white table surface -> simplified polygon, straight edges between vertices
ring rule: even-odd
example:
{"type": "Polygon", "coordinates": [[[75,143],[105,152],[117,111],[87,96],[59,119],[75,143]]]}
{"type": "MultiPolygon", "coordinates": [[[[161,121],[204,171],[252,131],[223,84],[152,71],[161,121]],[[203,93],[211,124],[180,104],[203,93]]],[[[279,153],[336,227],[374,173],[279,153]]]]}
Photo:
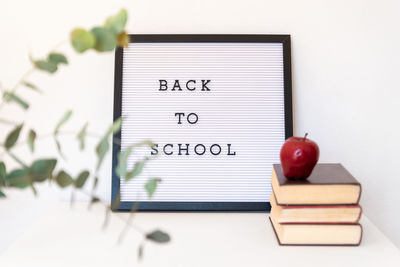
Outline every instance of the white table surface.
{"type": "MultiPolygon", "coordinates": [[[[364,216],[361,221],[364,229],[363,240],[360,247],[312,247],[282,246],[278,245],[266,213],[138,213],[134,220],[136,224],[147,230],[159,228],[169,232],[173,241],[165,245],[146,243],[143,262],[137,262],[137,248],[142,239],[141,235],[131,230],[120,245],[116,244],[118,237],[125,224],[118,216],[113,215],[106,230],[101,229],[104,217],[104,208],[98,205],[89,211],[86,203],[78,203],[71,209],[69,203],[59,203],[51,207],[0,255],[0,267],[13,266],[19,267],[30,266],[40,267],[113,266],[222,266],[239,267],[256,266],[353,266],[400,266],[400,250],[387,238],[364,216]]],[[[0,233],[6,230],[1,228],[0,233]]]]}

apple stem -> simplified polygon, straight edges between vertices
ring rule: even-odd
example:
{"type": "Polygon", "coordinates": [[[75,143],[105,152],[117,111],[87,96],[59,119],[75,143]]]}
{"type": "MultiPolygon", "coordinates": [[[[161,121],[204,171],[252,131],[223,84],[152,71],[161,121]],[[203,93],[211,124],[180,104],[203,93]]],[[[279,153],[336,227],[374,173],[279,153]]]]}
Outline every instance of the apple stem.
{"type": "Polygon", "coordinates": [[[306,140],[307,135],[308,137],[308,133],[305,133],[305,135],[303,139],[304,143],[306,140]]]}

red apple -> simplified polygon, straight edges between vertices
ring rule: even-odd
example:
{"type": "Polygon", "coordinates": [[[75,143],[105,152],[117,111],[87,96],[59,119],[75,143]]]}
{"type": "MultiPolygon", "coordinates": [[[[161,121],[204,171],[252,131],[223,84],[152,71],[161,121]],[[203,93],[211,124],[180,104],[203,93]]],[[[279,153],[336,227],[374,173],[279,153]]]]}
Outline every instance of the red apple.
{"type": "Polygon", "coordinates": [[[309,177],[319,158],[319,148],[317,144],[313,141],[307,138],[308,133],[303,137],[291,137],[286,140],[281,149],[280,153],[280,157],[283,173],[286,178],[291,179],[305,179],[309,177]]]}

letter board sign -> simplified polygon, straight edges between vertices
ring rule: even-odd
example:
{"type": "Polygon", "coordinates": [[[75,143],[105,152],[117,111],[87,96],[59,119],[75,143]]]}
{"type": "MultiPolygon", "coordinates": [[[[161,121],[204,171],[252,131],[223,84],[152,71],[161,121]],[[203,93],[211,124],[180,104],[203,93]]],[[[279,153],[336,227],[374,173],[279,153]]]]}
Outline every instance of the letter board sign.
{"type": "Polygon", "coordinates": [[[130,35],[130,46],[116,50],[115,75],[114,119],[123,118],[121,131],[114,136],[121,143],[115,143],[113,149],[113,171],[112,200],[120,193],[120,205],[118,210],[129,210],[135,202],[140,210],[270,210],[269,199],[271,192],[270,180],[272,164],[279,163],[279,151],[286,138],[292,135],[290,35],[130,35]],[[128,161],[128,167],[133,168],[137,162],[142,162],[144,167],[140,174],[128,180],[117,175],[118,153],[144,140],[152,140],[151,145],[134,147],[128,161]],[[151,199],[144,188],[149,179],[161,179],[151,199]]]}

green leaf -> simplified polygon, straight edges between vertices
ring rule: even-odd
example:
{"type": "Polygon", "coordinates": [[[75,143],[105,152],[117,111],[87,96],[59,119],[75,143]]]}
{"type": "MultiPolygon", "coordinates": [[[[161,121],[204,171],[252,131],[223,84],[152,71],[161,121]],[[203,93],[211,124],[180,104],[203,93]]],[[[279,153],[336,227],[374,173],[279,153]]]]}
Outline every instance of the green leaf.
{"type": "Polygon", "coordinates": [[[23,85],[31,89],[40,93],[41,93],[40,89],[35,85],[27,81],[23,81],[22,84],[23,85]]]}
{"type": "Polygon", "coordinates": [[[7,175],[6,171],[6,167],[4,163],[5,162],[0,162],[0,186],[5,186],[6,184],[7,175]]]}
{"type": "Polygon", "coordinates": [[[76,52],[81,53],[82,53],[89,49],[94,47],[96,43],[96,38],[94,34],[93,33],[81,28],[78,28],[71,31],[70,36],[70,40],[72,45],[76,52]]]}
{"type": "Polygon", "coordinates": [[[85,146],[85,142],[86,132],[88,125],[88,124],[87,122],[79,132],[77,135],[77,139],[79,140],[80,148],[80,150],[84,150],[85,146]]]}
{"type": "Polygon", "coordinates": [[[14,146],[18,139],[22,128],[23,126],[23,124],[21,124],[15,127],[8,135],[5,142],[5,148],[8,150],[14,146]]]}
{"type": "Polygon", "coordinates": [[[26,170],[24,169],[17,169],[12,171],[8,174],[7,179],[8,184],[10,187],[14,187],[22,189],[27,187],[30,185],[31,181],[31,180],[26,170]]]}
{"type": "Polygon", "coordinates": [[[58,64],[68,64],[68,61],[64,54],[58,53],[50,53],[48,56],[48,62],[52,62],[56,64],[58,67],[58,64]]]}
{"type": "Polygon", "coordinates": [[[116,35],[120,34],[124,29],[127,21],[128,15],[126,9],[121,9],[117,15],[107,18],[106,22],[105,23],[105,27],[109,29],[116,35]]]}
{"type": "Polygon", "coordinates": [[[22,99],[14,93],[10,92],[4,92],[3,95],[3,99],[7,102],[13,101],[14,102],[20,105],[25,110],[29,108],[29,104],[24,100],[22,99]]]}
{"type": "Polygon", "coordinates": [[[129,157],[132,152],[132,147],[129,147],[122,151],[118,154],[118,166],[117,164],[116,172],[121,178],[125,176],[127,172],[128,165],[127,161],[129,157]]]}
{"type": "Polygon", "coordinates": [[[154,231],[147,234],[146,233],[146,237],[147,239],[157,243],[166,243],[170,241],[170,236],[166,233],[159,230],[156,230],[154,231]]]}
{"type": "Polygon", "coordinates": [[[0,189],[0,198],[5,198],[6,196],[0,189]]]}
{"type": "Polygon", "coordinates": [[[96,170],[99,170],[106,154],[108,151],[110,147],[107,137],[106,137],[102,139],[96,147],[96,153],[98,158],[98,162],[96,168],[96,170]]]}
{"type": "Polygon", "coordinates": [[[96,39],[96,43],[94,47],[94,49],[100,52],[111,51],[115,49],[117,43],[116,38],[114,34],[110,29],[101,27],[96,27],[91,30],[91,32],[95,35],[96,39]]]}
{"type": "Polygon", "coordinates": [[[72,110],[68,110],[63,116],[56,126],[55,130],[54,131],[54,135],[57,135],[59,131],[63,124],[64,124],[68,121],[72,114],[72,110]]]}
{"type": "Polygon", "coordinates": [[[85,184],[90,174],[89,171],[85,171],[87,170],[83,171],[78,175],[78,176],[74,183],[75,187],[78,188],[82,188],[85,184]]]}
{"type": "Polygon", "coordinates": [[[33,151],[34,153],[34,144],[36,139],[36,135],[37,136],[35,131],[31,129],[28,134],[28,145],[32,153],[33,151]]]}
{"type": "Polygon", "coordinates": [[[156,189],[159,182],[161,182],[161,179],[159,178],[153,178],[149,180],[148,180],[144,187],[148,194],[148,196],[150,199],[153,195],[156,189]]]}
{"type": "Polygon", "coordinates": [[[56,72],[58,68],[57,63],[53,62],[51,62],[43,60],[36,60],[38,61],[34,61],[34,63],[35,67],[39,69],[50,73],[54,73],[56,72]]]}
{"type": "Polygon", "coordinates": [[[70,185],[74,182],[72,177],[69,174],[64,171],[60,171],[57,176],[56,179],[57,184],[61,187],[64,188],[70,185]]]}
{"type": "Polygon", "coordinates": [[[57,159],[41,159],[33,162],[32,166],[30,168],[30,172],[34,181],[39,182],[45,181],[47,179],[51,177],[57,163],[57,159]]]}
{"type": "Polygon", "coordinates": [[[54,73],[57,71],[59,63],[60,64],[68,64],[67,58],[62,54],[58,53],[51,53],[47,56],[47,60],[33,60],[31,59],[34,65],[37,69],[45,71],[50,73],[54,73]]]}
{"type": "Polygon", "coordinates": [[[129,180],[139,175],[142,171],[144,167],[145,163],[148,160],[147,159],[140,161],[135,163],[135,164],[132,170],[126,173],[125,180],[129,180]]]}

